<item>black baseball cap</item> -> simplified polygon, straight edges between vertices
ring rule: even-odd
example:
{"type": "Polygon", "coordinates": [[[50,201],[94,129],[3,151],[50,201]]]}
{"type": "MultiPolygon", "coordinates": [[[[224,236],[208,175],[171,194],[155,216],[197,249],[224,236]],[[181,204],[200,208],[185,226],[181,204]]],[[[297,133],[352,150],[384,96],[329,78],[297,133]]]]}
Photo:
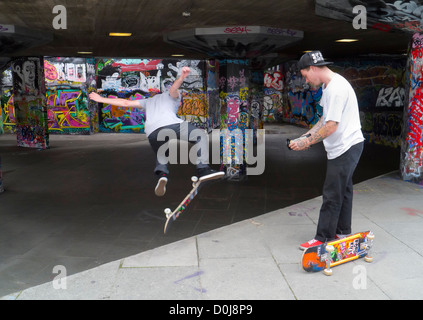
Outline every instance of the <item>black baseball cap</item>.
{"type": "Polygon", "coordinates": [[[333,62],[326,61],[323,57],[322,53],[319,51],[312,51],[304,54],[300,59],[298,63],[298,69],[301,70],[311,66],[324,66],[333,64],[333,62]]]}

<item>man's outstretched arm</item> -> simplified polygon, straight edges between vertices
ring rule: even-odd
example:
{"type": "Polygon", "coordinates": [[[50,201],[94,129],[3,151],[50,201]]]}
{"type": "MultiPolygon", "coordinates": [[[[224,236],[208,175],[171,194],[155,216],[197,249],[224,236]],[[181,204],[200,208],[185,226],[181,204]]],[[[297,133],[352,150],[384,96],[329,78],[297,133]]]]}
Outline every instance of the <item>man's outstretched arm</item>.
{"type": "Polygon", "coordinates": [[[125,107],[138,108],[142,108],[137,101],[138,100],[133,100],[118,98],[105,98],[94,92],[93,92],[88,95],[90,99],[100,103],[109,104],[116,106],[125,107]]]}

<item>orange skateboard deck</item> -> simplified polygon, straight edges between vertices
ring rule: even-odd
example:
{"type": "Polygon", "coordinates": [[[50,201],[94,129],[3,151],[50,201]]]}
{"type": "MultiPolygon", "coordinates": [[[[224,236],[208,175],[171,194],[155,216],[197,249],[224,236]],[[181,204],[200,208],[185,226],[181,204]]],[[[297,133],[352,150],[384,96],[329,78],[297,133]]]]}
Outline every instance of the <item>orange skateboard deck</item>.
{"type": "Polygon", "coordinates": [[[345,238],[332,241],[306,249],[303,254],[302,259],[302,266],[305,271],[310,272],[318,272],[324,270],[325,275],[331,275],[332,273],[331,267],[335,266],[364,257],[366,262],[372,262],[373,258],[368,254],[373,244],[374,235],[371,231],[367,231],[354,234],[345,238]]]}

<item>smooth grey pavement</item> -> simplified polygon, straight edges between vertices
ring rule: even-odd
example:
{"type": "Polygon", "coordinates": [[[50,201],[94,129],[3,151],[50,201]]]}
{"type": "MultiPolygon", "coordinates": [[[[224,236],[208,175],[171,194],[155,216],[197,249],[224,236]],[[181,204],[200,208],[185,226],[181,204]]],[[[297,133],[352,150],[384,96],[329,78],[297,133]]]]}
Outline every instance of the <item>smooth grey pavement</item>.
{"type": "Polygon", "coordinates": [[[169,193],[162,199],[153,196],[155,179],[149,171],[153,166],[149,147],[142,135],[98,135],[82,137],[63,136],[52,138],[52,148],[44,152],[13,147],[13,138],[0,136],[0,152],[6,192],[0,195],[2,225],[0,252],[0,295],[5,299],[169,299],[175,300],[246,299],[422,299],[423,246],[419,238],[422,229],[423,207],[422,186],[401,181],[395,168],[397,164],[396,153],[389,149],[367,145],[356,173],[353,231],[371,230],[375,233],[374,262],[370,264],[360,260],[336,267],[331,278],[322,273],[310,274],[300,270],[301,252],[298,245],[314,236],[321,200],[320,191],[324,176],[324,150],[317,145],[305,153],[290,152],[283,144],[287,137],[294,137],[305,130],[297,127],[283,126],[269,129],[266,135],[266,170],[264,175],[253,177],[242,183],[222,181],[204,187],[189,209],[173,226],[169,235],[162,235],[164,220],[163,208],[177,204],[189,188],[189,166],[180,166],[180,170],[173,169],[169,193]],[[373,178],[385,171],[390,173],[373,178]]]}
{"type": "Polygon", "coordinates": [[[420,240],[423,227],[423,187],[399,180],[397,171],[389,174],[357,184],[355,190],[353,227],[355,231],[372,230],[375,235],[373,252],[374,262],[368,264],[362,259],[333,268],[333,276],[329,277],[321,273],[306,273],[300,267],[301,252],[297,245],[314,234],[322,197],[316,198],[179,241],[131,256],[64,278],[58,273],[53,281],[3,297],[3,299],[162,299],[180,300],[193,299],[257,299],[261,300],[288,299],[423,299],[423,246],[420,240]]]}

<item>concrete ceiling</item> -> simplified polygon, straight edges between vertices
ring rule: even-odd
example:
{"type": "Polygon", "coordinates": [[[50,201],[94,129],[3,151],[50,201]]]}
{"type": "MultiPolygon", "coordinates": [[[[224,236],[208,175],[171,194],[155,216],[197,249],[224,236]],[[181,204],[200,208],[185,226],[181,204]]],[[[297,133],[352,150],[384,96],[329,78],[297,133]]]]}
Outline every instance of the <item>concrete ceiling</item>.
{"type": "MultiPolygon", "coordinates": [[[[315,15],[315,0],[245,0],[241,1],[227,0],[56,0],[6,0],[0,2],[0,25],[11,25],[45,35],[42,39],[53,37],[49,43],[23,49],[18,46],[15,51],[0,50],[0,56],[25,55],[62,56],[78,56],[77,51],[92,51],[94,56],[117,57],[168,57],[174,54],[184,54],[186,58],[205,58],[206,54],[176,47],[163,40],[165,35],[176,31],[197,28],[210,28],[228,26],[265,26],[277,28],[301,30],[305,33],[303,39],[286,48],[277,49],[280,60],[297,59],[304,50],[320,49],[328,59],[365,54],[405,54],[412,34],[400,31],[392,32],[383,32],[373,28],[355,30],[351,22],[337,20],[315,15]],[[59,15],[52,12],[55,5],[64,5],[66,9],[66,29],[53,29],[53,19],[59,15]],[[108,32],[131,32],[134,36],[127,38],[113,38],[108,36],[108,32]],[[361,41],[351,43],[334,43],[339,38],[357,38],[361,41]]],[[[0,48],[6,46],[8,42],[0,42],[0,48]]]]}

